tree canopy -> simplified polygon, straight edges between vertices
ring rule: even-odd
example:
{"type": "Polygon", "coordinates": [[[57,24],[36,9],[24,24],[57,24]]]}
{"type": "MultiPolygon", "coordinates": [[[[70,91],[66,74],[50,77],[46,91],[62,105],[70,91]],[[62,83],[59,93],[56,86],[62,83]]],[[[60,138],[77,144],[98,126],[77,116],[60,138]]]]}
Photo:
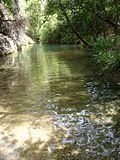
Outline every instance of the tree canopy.
{"type": "Polygon", "coordinates": [[[105,58],[108,60],[109,66],[113,63],[113,58],[114,56],[114,61],[118,61],[118,53],[117,55],[119,46],[118,42],[120,31],[120,0],[40,0],[35,0],[31,1],[29,0],[29,4],[27,9],[29,17],[29,24],[28,34],[36,40],[38,40],[44,43],[48,43],[69,44],[82,44],[89,48],[93,48],[99,60],[103,62],[105,58]]]}

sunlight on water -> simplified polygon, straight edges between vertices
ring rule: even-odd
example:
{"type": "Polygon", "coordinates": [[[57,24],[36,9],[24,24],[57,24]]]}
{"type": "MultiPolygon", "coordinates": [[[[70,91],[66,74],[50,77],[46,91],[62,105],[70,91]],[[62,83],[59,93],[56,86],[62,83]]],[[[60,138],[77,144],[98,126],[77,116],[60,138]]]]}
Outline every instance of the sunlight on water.
{"type": "Polygon", "coordinates": [[[13,54],[0,59],[0,143],[0,160],[62,160],[66,159],[84,160],[89,159],[116,160],[120,158],[120,117],[119,113],[120,109],[120,87],[111,83],[107,80],[97,73],[98,68],[89,59],[89,58],[82,53],[77,46],[51,46],[47,45],[43,46],[39,45],[31,45],[23,48],[22,52],[18,54],[13,54]]]}
{"type": "MultiPolygon", "coordinates": [[[[0,131],[0,137],[1,145],[0,143],[1,148],[0,152],[1,156],[2,157],[6,159],[18,159],[20,155],[25,149],[29,148],[30,145],[34,145],[35,143],[39,142],[39,149],[41,149],[50,141],[51,137],[56,136],[54,135],[56,131],[56,130],[51,120],[52,120],[52,117],[50,116],[42,116],[38,119],[29,115],[17,115],[16,119],[15,117],[15,122],[12,116],[9,116],[8,119],[2,121],[7,123],[2,124],[1,122],[0,131]],[[22,121],[24,121],[24,122],[20,122],[22,121]],[[21,121],[20,120],[21,118],[21,121]]],[[[57,140],[57,137],[56,138],[57,140]]],[[[50,149],[49,150],[50,152],[50,149]]]]}

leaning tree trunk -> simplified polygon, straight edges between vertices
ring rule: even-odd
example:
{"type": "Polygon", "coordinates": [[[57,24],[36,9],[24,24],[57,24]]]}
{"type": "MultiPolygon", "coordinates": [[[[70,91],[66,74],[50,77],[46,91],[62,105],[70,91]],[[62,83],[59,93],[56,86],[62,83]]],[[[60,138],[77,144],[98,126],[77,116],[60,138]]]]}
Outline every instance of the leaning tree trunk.
{"type": "Polygon", "coordinates": [[[61,0],[58,0],[59,5],[62,12],[65,17],[67,22],[69,26],[70,28],[71,26],[71,28],[76,35],[80,40],[82,43],[83,41],[83,45],[84,43],[86,47],[91,48],[92,48],[92,45],[89,44],[80,34],[81,33],[78,33],[70,21],[70,20],[63,5],[62,6],[61,0]]]}

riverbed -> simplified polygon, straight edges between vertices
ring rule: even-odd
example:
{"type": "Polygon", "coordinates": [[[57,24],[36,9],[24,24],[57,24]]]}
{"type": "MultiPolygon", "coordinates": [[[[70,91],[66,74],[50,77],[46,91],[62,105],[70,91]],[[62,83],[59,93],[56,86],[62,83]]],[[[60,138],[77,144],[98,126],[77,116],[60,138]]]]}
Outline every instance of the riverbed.
{"type": "Polygon", "coordinates": [[[99,73],[99,67],[95,63],[91,61],[89,56],[84,53],[78,46],[56,45],[47,45],[33,44],[35,45],[24,46],[22,52],[16,54],[12,54],[0,59],[0,160],[95,160],[120,160],[120,89],[120,85],[111,82],[99,73]]]}

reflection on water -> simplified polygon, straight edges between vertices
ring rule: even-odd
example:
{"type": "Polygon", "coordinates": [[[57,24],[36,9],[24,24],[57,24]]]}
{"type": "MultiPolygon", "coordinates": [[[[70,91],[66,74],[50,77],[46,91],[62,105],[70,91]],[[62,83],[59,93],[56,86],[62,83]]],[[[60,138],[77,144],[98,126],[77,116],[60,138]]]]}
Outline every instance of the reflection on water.
{"type": "Polygon", "coordinates": [[[22,53],[10,55],[0,59],[0,143],[0,159],[3,160],[62,160],[87,160],[100,159],[107,160],[105,159],[115,160],[120,159],[120,145],[119,108],[120,104],[119,100],[120,96],[120,88],[116,84],[112,84],[97,73],[97,66],[90,61],[76,46],[45,46],[35,45],[31,46],[25,47],[22,53]]]}

